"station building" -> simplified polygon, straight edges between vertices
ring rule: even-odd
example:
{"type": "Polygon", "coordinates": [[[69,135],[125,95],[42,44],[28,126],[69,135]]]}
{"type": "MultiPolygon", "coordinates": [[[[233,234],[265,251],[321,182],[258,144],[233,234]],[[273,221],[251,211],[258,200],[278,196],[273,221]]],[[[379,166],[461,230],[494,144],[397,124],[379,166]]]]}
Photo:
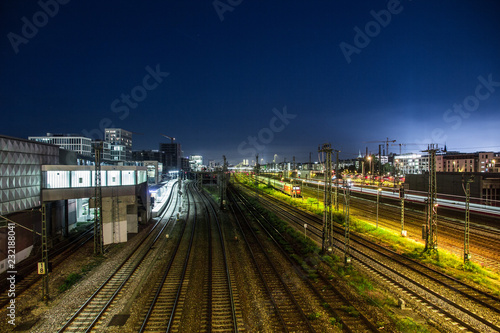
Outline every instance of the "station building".
{"type": "MultiPolygon", "coordinates": [[[[6,270],[7,246],[7,225],[11,223],[15,224],[16,262],[20,262],[32,253],[39,255],[41,239],[35,232],[41,233],[41,211],[42,203],[46,205],[47,228],[49,247],[67,236],[71,230],[79,224],[92,223],[94,208],[91,198],[95,196],[94,185],[95,174],[92,162],[93,157],[61,149],[55,145],[0,135],[0,273],[6,270]]],[[[137,232],[139,223],[147,223],[151,215],[147,179],[147,166],[101,166],[102,198],[104,233],[106,243],[127,241],[127,234],[137,232]]]]}

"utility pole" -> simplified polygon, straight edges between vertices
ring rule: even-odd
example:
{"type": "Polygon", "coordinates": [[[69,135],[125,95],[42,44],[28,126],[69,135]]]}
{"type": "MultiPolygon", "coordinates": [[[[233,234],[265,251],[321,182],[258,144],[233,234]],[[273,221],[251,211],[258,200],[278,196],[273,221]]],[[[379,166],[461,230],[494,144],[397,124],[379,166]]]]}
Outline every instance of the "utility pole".
{"type": "MultiPolygon", "coordinates": [[[[182,212],[182,179],[180,175],[179,175],[178,179],[179,185],[177,194],[178,194],[179,205],[178,208],[179,213],[182,212]]],[[[179,217],[179,214],[178,215],[179,217]]]]}
{"type": "Polygon", "coordinates": [[[382,190],[381,188],[377,188],[377,196],[376,213],[376,229],[378,229],[379,212],[379,201],[380,193],[382,190]]]}
{"type": "Polygon", "coordinates": [[[42,263],[43,267],[41,270],[39,267],[39,272],[42,272],[43,276],[42,287],[42,299],[46,304],[49,299],[49,277],[48,279],[49,269],[48,249],[47,230],[46,207],[45,203],[42,203],[41,213],[42,217],[42,263]]]}
{"type": "Polygon", "coordinates": [[[101,155],[103,148],[103,141],[98,141],[94,143],[95,161],[95,179],[94,214],[94,254],[99,255],[103,255],[103,232],[102,209],[102,199],[101,176],[101,155]]]}
{"type": "Polygon", "coordinates": [[[221,178],[220,189],[220,209],[224,209],[226,199],[227,181],[226,175],[227,171],[227,169],[226,158],[224,154],[223,157],[224,162],[220,178],[221,178]]]}
{"type": "Polygon", "coordinates": [[[466,209],[465,216],[465,220],[464,241],[464,265],[467,265],[469,263],[471,256],[469,250],[469,239],[470,217],[470,211],[469,207],[470,199],[470,185],[474,180],[474,175],[471,175],[467,181],[466,182],[464,178],[462,181],[462,186],[464,189],[466,197],[466,201],[465,208],[466,209]],[[464,183],[466,183],[465,187],[464,188],[464,183]]]}
{"type": "Polygon", "coordinates": [[[379,183],[380,185],[382,172],[381,153],[381,147],[384,145],[379,144],[378,162],[378,169],[379,183]]]}
{"type": "Polygon", "coordinates": [[[429,182],[427,204],[427,223],[426,242],[425,251],[437,251],[437,202],[436,167],[435,159],[436,157],[436,152],[441,150],[437,148],[437,144],[429,144],[428,149],[423,152],[429,152],[429,182]]]}
{"type": "Polygon", "coordinates": [[[397,141],[395,140],[389,140],[388,136],[386,139],[386,156],[389,156],[389,142],[395,143],[397,141]]]}
{"type": "Polygon", "coordinates": [[[400,187],[400,191],[401,209],[401,234],[404,238],[406,236],[406,232],[404,228],[405,214],[405,191],[404,184],[401,184],[400,187]]]}
{"type": "Polygon", "coordinates": [[[259,200],[259,191],[258,178],[260,166],[259,165],[259,156],[257,153],[256,157],[255,172],[255,174],[254,183],[256,187],[256,190],[257,200],[259,200]]]}
{"type": "Polygon", "coordinates": [[[345,230],[344,253],[344,259],[345,265],[350,265],[351,261],[350,250],[350,186],[346,180],[344,183],[344,190],[345,212],[345,230]]]}
{"type": "Polygon", "coordinates": [[[324,175],[324,205],[323,224],[322,247],[323,253],[327,250],[331,249],[332,243],[333,234],[332,207],[332,154],[333,150],[330,143],[326,143],[319,147],[318,151],[326,154],[325,166],[324,175]]]}
{"type": "Polygon", "coordinates": [[[338,174],[339,166],[339,150],[334,150],[336,153],[336,162],[335,173],[336,177],[335,196],[335,209],[338,213],[339,209],[338,192],[339,179],[340,181],[339,172],[338,174]]]}
{"type": "Polygon", "coordinates": [[[198,187],[200,191],[202,190],[203,180],[203,173],[201,172],[197,172],[196,175],[197,179],[198,187]]]}

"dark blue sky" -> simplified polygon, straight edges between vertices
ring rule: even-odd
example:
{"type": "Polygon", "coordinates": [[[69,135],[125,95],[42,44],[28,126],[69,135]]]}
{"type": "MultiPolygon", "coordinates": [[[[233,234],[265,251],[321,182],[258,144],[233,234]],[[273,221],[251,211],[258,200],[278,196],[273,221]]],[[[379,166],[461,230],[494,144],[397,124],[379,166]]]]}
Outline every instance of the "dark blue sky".
{"type": "MultiPolygon", "coordinates": [[[[0,4],[0,107],[2,111],[1,134],[19,137],[51,133],[90,133],[98,136],[100,126],[113,126],[144,134],[134,136],[134,149],[158,149],[158,143],[167,141],[159,133],[176,137],[186,155],[197,154],[219,161],[224,153],[232,163],[250,158],[256,150],[267,162],[274,155],[306,161],[311,151],[316,160],[318,144],[329,142],[347,158],[354,157],[367,146],[373,152],[378,151],[378,143],[364,143],[389,138],[401,143],[440,143],[463,151],[488,150],[500,151],[500,5],[497,0],[383,1],[261,1],[240,0],[200,1],[85,1],[51,0],[31,1],[3,0],[0,4]]],[[[416,150],[424,146],[407,145],[402,152],[416,150]]]]}

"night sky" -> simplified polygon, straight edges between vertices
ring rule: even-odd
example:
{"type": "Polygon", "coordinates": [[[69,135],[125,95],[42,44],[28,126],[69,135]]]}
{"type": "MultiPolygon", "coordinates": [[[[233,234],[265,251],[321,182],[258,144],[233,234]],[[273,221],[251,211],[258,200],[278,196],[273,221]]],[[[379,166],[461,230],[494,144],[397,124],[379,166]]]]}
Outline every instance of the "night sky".
{"type": "MultiPolygon", "coordinates": [[[[0,134],[24,138],[48,133],[80,133],[102,138],[102,127],[119,127],[135,132],[133,149],[158,149],[158,142],[169,142],[159,134],[176,137],[186,155],[199,154],[219,162],[224,153],[233,164],[257,153],[268,162],[278,153],[280,159],[307,161],[311,151],[316,161],[318,145],[327,141],[342,151],[341,158],[354,158],[368,146],[371,152],[378,152],[378,143],[365,143],[388,139],[407,144],[446,143],[448,150],[475,151],[500,151],[500,4],[498,0],[304,1],[207,0],[203,1],[89,1],[47,0],[35,1],[1,0],[0,5],[0,106],[2,114],[0,134]]],[[[403,152],[417,151],[425,146],[408,145],[402,147],[403,152]]],[[[390,151],[399,152],[399,147],[393,146],[390,151]]]]}

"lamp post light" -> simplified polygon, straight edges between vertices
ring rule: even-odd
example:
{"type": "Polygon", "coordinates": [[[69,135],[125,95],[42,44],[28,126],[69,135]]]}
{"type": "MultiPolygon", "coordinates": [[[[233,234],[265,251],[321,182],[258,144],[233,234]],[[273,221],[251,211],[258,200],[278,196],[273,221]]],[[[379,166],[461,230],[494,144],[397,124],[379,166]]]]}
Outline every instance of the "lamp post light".
{"type": "Polygon", "coordinates": [[[370,165],[370,181],[373,185],[373,179],[372,164],[372,157],[370,156],[368,156],[368,160],[370,165]]]}
{"type": "Polygon", "coordinates": [[[376,228],[378,228],[378,224],[379,210],[379,197],[380,193],[382,190],[383,189],[379,188],[377,190],[377,199],[376,216],[376,228]]]}

